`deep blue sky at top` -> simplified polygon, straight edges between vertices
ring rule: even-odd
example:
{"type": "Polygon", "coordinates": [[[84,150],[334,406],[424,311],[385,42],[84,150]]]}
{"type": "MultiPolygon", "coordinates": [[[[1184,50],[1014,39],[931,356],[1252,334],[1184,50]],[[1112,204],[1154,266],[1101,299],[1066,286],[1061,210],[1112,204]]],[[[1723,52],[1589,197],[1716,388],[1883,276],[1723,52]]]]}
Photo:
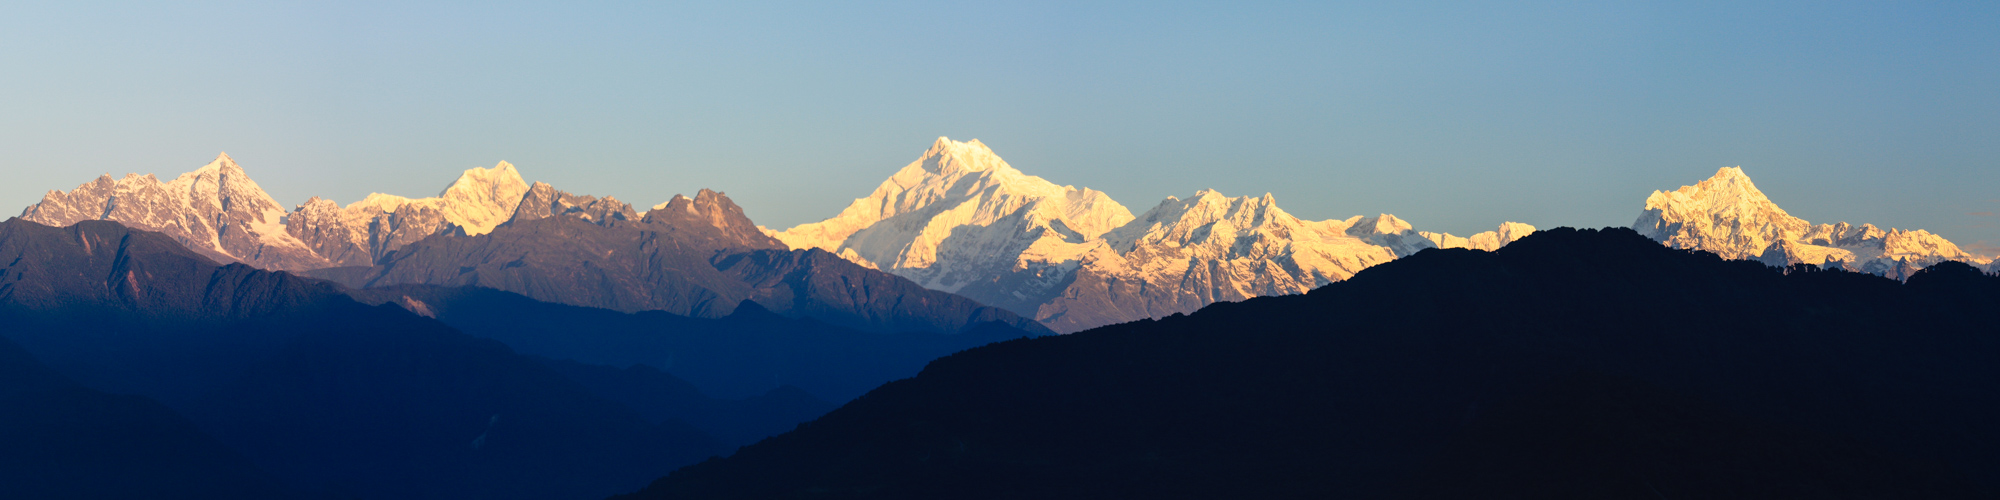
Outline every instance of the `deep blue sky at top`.
{"type": "Polygon", "coordinates": [[[2000,241],[2000,76],[2000,3],[1673,3],[1027,3],[473,3],[9,4],[0,17],[0,205],[11,211],[105,173],[181,174],[226,150],[287,207],[314,195],[348,203],[374,192],[431,196],[466,168],[513,161],[528,179],[647,206],[704,187],[726,191],[761,224],[781,228],[830,216],[914,158],[937,136],[983,140],[1019,169],[1055,182],[1101,189],[1139,213],[1169,196],[1213,187],[1233,196],[1273,193],[1287,210],[1310,219],[1392,212],[1423,228],[1466,234],[1512,219],[1545,227],[1629,225],[1648,192],[1690,183],[1739,164],[1783,207],[1805,219],[1930,229],[1964,244],[2000,241]]]}

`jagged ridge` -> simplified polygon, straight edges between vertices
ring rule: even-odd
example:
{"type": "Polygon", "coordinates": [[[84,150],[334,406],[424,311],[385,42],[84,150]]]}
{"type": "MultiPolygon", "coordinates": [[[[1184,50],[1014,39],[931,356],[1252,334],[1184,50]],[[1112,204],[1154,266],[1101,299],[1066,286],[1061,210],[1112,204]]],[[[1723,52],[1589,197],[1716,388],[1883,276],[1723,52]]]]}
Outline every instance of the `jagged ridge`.
{"type": "Polygon", "coordinates": [[[978,140],[959,142],[940,137],[924,154],[833,218],[771,233],[793,248],[816,248],[908,278],[933,289],[953,292],[1034,318],[1061,332],[1192,311],[1213,302],[1298,293],[1350,276],[1364,268],[1433,247],[1495,249],[1534,230],[1517,222],[1468,238],[1414,230],[1408,223],[1387,214],[1330,221],[1305,221],[1280,210],[1271,196],[1231,198],[1209,189],[1186,199],[1170,197],[1138,217],[1107,196],[1092,189],[1057,185],[1014,169],[978,140]]]}

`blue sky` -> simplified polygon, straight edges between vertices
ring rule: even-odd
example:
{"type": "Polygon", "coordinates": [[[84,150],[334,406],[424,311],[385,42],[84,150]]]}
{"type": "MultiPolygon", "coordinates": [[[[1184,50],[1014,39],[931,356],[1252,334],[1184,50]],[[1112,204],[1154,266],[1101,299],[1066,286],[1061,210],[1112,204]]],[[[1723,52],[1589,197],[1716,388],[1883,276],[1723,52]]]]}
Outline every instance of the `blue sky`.
{"type": "Polygon", "coordinates": [[[1828,3],[1263,3],[599,3],[594,4],[342,2],[313,5],[9,4],[0,25],[0,204],[15,209],[104,173],[179,174],[226,150],[284,205],[321,195],[347,204],[371,192],[431,196],[466,168],[510,160],[531,180],[646,205],[705,187],[726,191],[762,224],[780,228],[829,216],[914,158],[937,136],[983,140],[1018,168],[1058,183],[1099,188],[1136,211],[1208,187],[1233,195],[1273,194],[1293,214],[1316,219],[1389,212],[1425,228],[1467,234],[1510,219],[1546,227],[1627,225],[1648,192],[1700,181],[1720,167],[1741,165],[1780,205],[1803,219],[1931,229],[1963,245],[2000,241],[2000,87],[2000,3],[1860,4],[1828,3]]]}

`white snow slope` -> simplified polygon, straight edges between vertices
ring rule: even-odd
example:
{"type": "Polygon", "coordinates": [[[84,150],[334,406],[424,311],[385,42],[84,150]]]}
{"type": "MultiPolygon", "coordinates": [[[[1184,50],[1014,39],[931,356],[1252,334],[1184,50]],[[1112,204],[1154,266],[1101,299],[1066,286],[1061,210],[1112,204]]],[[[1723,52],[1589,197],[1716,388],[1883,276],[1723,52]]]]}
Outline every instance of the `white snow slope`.
{"type": "Polygon", "coordinates": [[[1229,197],[1208,189],[1186,199],[1170,197],[1138,217],[1100,191],[1055,184],[1014,169],[978,140],[959,142],[941,137],[920,157],[831,219],[770,233],[795,249],[822,248],[854,261],[912,279],[929,288],[950,291],[1036,318],[1058,331],[1071,332],[1102,325],[1189,312],[1211,303],[1269,295],[1294,294],[1349,277],[1361,269],[1432,247],[1495,249],[1534,230],[1517,222],[1467,238],[1418,231],[1391,215],[1323,221],[1304,221],[1278,208],[1272,197],[1229,197]]]}

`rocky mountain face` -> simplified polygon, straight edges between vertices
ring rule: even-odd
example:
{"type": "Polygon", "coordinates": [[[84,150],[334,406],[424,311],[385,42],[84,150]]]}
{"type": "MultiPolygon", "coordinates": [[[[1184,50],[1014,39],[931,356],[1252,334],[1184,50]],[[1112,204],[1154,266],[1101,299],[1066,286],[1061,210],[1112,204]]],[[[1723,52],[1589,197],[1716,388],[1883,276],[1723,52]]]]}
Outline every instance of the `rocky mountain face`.
{"type": "Polygon", "coordinates": [[[1419,231],[1390,215],[1323,221],[1305,221],[1280,210],[1271,196],[1231,198],[1209,189],[1186,199],[1170,197],[1139,217],[1099,191],[1054,184],[1011,167],[984,144],[939,138],[923,155],[831,219],[771,233],[792,248],[826,250],[863,265],[906,277],[929,288],[951,292],[1037,319],[1057,331],[1070,332],[1103,325],[1190,312],[1210,303],[1270,295],[1295,294],[1348,277],[1364,268],[1433,247],[1495,249],[1534,230],[1516,222],[1469,238],[1419,231]]]}
{"type": "Polygon", "coordinates": [[[272,269],[307,269],[330,266],[330,262],[288,231],[285,221],[286,211],[257,185],[226,153],[206,165],[165,182],[152,175],[129,174],[118,180],[106,175],[67,192],[49,191],[40,202],[25,209],[20,218],[49,226],[66,226],[89,220],[113,220],[140,229],[159,232],[198,252],[220,261],[241,262],[272,269]]]}
{"type": "Polygon", "coordinates": [[[1724,167],[1709,179],[1670,192],[1656,191],[1647,198],[1644,208],[1632,227],[1640,233],[1675,248],[1704,250],[1729,259],[1759,260],[1774,266],[1808,264],[1906,279],[1913,273],[1938,262],[1957,261],[1989,266],[1990,271],[2000,271],[2000,263],[1969,254],[1941,236],[1922,230],[1881,229],[1870,224],[1855,226],[1845,222],[1815,225],[1782,210],[1754,185],[1740,167],[1724,167]]]}
{"type": "MultiPolygon", "coordinates": [[[[25,212],[24,218],[44,225],[65,226],[88,220],[107,220],[168,234],[190,249],[218,262],[240,262],[265,269],[294,271],[356,287],[416,284],[489,287],[552,302],[625,311],[656,310],[703,317],[726,317],[747,299],[782,315],[813,318],[868,331],[958,332],[985,322],[998,322],[1038,334],[1047,328],[1012,313],[932,289],[845,260],[807,251],[794,252],[750,221],[740,208],[720,193],[704,190],[692,198],[677,196],[643,213],[617,198],[570,194],[545,183],[526,183],[511,163],[468,170],[436,197],[414,199],[378,193],[346,206],[314,197],[287,214],[226,156],[169,184],[134,174],[120,181],[106,177],[67,193],[53,192],[25,212]]],[[[993,167],[951,163],[939,168],[964,174],[993,167]]],[[[993,197],[1009,205],[1011,194],[993,197]]]]}
{"type": "Polygon", "coordinates": [[[315,197],[297,207],[287,221],[286,229],[333,265],[322,267],[367,266],[388,253],[421,239],[438,234],[484,234],[510,219],[530,189],[513,165],[503,161],[494,167],[469,169],[437,196],[419,199],[376,193],[346,207],[315,197]]]}
{"type": "Polygon", "coordinates": [[[296,271],[331,267],[370,265],[376,259],[407,244],[435,234],[483,234],[510,219],[529,188],[512,165],[502,162],[490,169],[471,168],[436,197],[416,199],[377,193],[343,208],[334,202],[315,197],[288,212],[268,195],[225,153],[213,162],[165,183],[150,175],[129,174],[118,180],[107,175],[68,192],[52,191],[21,214],[23,219],[51,226],[65,226],[88,220],[111,220],[135,228],[164,233],[192,249],[221,262],[240,262],[264,269],[296,271]]]}
{"type": "Polygon", "coordinates": [[[639,217],[630,206],[614,199],[572,195],[537,182],[515,212],[515,217],[485,234],[436,236],[405,246],[365,269],[341,268],[313,271],[308,274],[364,288],[410,285],[476,286],[513,292],[543,301],[632,312],[650,310],[707,318],[728,317],[747,300],[782,315],[813,318],[838,325],[872,331],[958,332],[983,323],[998,322],[1033,333],[1046,330],[1031,320],[948,293],[922,288],[907,280],[861,266],[817,250],[786,251],[782,243],[763,233],[723,194],[703,189],[694,199],[679,196],[639,217]]]}
{"type": "MultiPolygon", "coordinates": [[[[519,198],[517,206],[503,222],[523,222],[554,217],[572,218],[603,226],[615,225],[621,222],[638,220],[638,215],[630,205],[619,201],[612,197],[598,198],[586,195],[579,196],[557,190],[547,183],[536,182],[527,191],[525,196],[519,198]]],[[[483,234],[491,230],[478,233],[466,233],[470,235],[483,234]]]]}

